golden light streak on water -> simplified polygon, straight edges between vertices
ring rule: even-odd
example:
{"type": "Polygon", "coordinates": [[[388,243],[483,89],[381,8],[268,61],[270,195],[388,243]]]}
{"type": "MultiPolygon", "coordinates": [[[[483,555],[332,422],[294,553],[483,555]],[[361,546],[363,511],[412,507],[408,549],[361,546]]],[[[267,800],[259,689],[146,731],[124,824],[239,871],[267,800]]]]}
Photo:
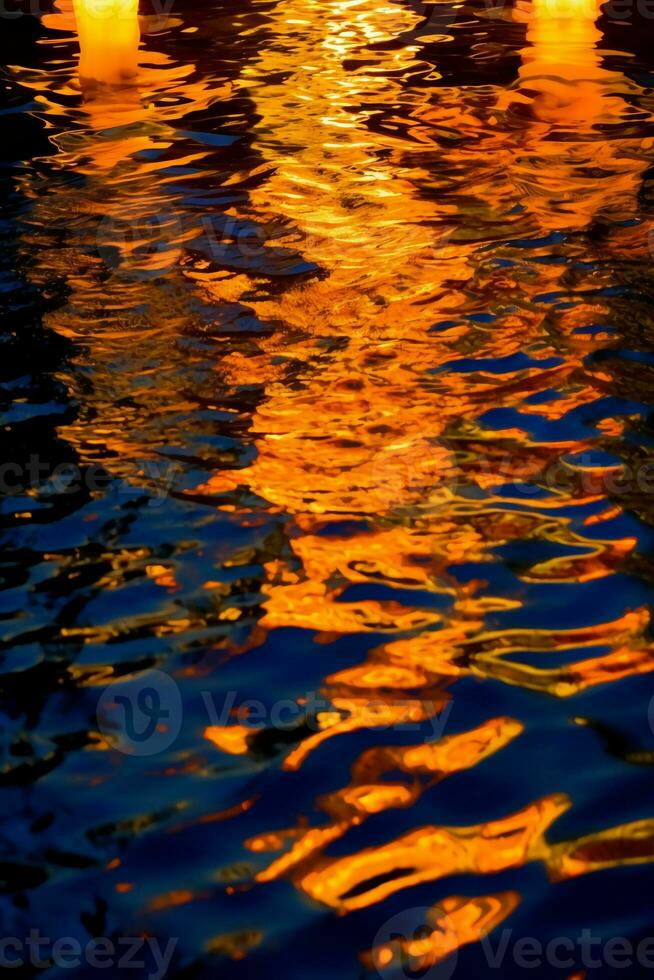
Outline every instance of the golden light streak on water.
{"type": "Polygon", "coordinates": [[[459,873],[491,874],[518,867],[535,858],[536,851],[543,846],[543,835],[556,818],[566,811],[571,804],[565,796],[554,795],[540,800],[506,818],[471,827],[423,827],[380,847],[369,848],[342,858],[324,858],[304,874],[299,884],[302,890],[315,899],[342,912],[351,912],[379,902],[400,890],[459,873]]]}
{"type": "Polygon", "coordinates": [[[601,48],[602,36],[597,24],[603,5],[597,0],[534,0],[518,7],[518,17],[526,20],[528,45],[522,50],[518,92],[503,95],[503,104],[512,104],[514,111],[521,106],[532,116],[525,145],[521,146],[511,166],[514,178],[535,209],[543,229],[549,231],[560,228],[563,215],[567,224],[581,228],[607,208],[605,175],[612,174],[610,213],[615,220],[622,210],[630,207],[647,163],[648,140],[621,140],[618,144],[593,138],[597,126],[613,126],[622,118],[628,85],[623,77],[605,66],[601,48]]]}
{"type": "Polygon", "coordinates": [[[138,20],[138,0],[73,0],[80,45],[80,64],[79,69],[81,78],[111,85],[121,85],[133,80],[137,74],[137,60],[140,35],[138,20]]]}

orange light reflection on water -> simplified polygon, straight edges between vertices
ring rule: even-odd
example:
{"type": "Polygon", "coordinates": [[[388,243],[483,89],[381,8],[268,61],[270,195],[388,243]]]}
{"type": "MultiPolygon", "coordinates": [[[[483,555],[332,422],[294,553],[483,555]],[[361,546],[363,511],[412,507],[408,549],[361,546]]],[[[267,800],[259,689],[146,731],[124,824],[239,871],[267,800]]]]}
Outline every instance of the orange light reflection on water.
{"type": "Polygon", "coordinates": [[[138,20],[138,0],[73,0],[80,45],[80,76],[85,79],[112,85],[122,84],[133,79],[137,73],[137,55],[140,35],[138,20]]]}
{"type": "MultiPolygon", "coordinates": [[[[106,37],[77,0],[82,76],[109,82],[135,78],[131,96],[87,98],[82,135],[60,137],[61,162],[87,177],[79,206],[118,221],[126,212],[133,228],[154,213],[167,252],[142,250],[151,240],[108,235],[106,246],[156,275],[173,260],[166,282],[179,281],[216,309],[241,302],[272,330],[241,348],[215,356],[215,374],[226,387],[262,386],[248,427],[256,450],[242,468],[220,468],[192,491],[246,522],[259,507],[288,518],[284,554],[262,561],[262,612],[250,645],[279,629],[309,630],[318,646],[343,636],[376,637],[364,659],[339,671],[326,665],[322,693],[332,705],[287,749],[279,766],[299,780],[304,764],[333,738],[346,751],[353,733],[429,722],[450,702],[452,686],[461,678],[478,678],[561,698],[652,670],[648,611],[641,607],[590,626],[571,628],[488,628],[487,617],[522,608],[529,585],[574,585],[608,577],[629,560],[637,540],[573,529],[570,512],[605,496],[601,482],[590,490],[579,467],[568,465],[566,486],[511,508],[499,488],[522,481],[547,487],[542,475],[563,454],[575,455],[594,446],[592,432],[540,442],[516,425],[496,432],[479,421],[497,405],[554,423],[610,388],[611,375],[589,370],[576,328],[607,309],[593,297],[560,314],[555,336],[538,295],[560,285],[560,267],[488,269],[478,251],[520,233],[582,235],[597,215],[631,216],[652,143],[630,133],[620,142],[598,139],[599,127],[622,121],[630,83],[603,65],[595,0],[537,0],[516,10],[528,28],[518,78],[511,88],[466,104],[455,86],[442,86],[436,94],[410,81],[432,71],[411,35],[421,18],[407,5],[389,0],[290,0],[270,10],[266,27],[272,38],[232,85],[255,106],[252,134],[260,165],[245,202],[226,208],[227,216],[274,230],[265,246],[295,254],[318,271],[270,289],[262,272],[233,270],[185,251],[199,229],[179,225],[173,189],[153,178],[158,164],[133,160],[143,151],[173,147],[175,110],[153,105],[152,95],[168,85],[196,109],[209,107],[221,89],[190,80],[192,68],[149,56],[147,71],[137,66],[138,29],[132,21],[118,34],[122,55],[96,54],[106,37]],[[480,577],[464,583],[449,571],[453,565],[493,563],[500,548],[523,541],[558,547],[557,555],[516,566],[517,590],[499,595],[480,577]],[[530,362],[495,373],[490,364],[527,352],[530,362]],[[481,294],[494,315],[491,325],[474,324],[481,294]],[[354,590],[383,584],[387,598],[363,598],[354,590]],[[560,399],[526,404],[529,396],[556,387],[560,399]],[[465,372],[446,368],[465,357],[481,363],[465,372]]],[[[550,846],[546,831],[575,801],[555,791],[502,818],[451,827],[426,825],[379,846],[331,858],[326,847],[389,809],[408,809],[445,777],[478,766],[522,735],[523,722],[503,717],[435,743],[401,747],[376,745],[351,760],[351,782],[315,801],[327,822],[262,832],[244,842],[251,853],[284,852],[252,876],[260,884],[287,876],[301,892],[343,914],[372,905],[402,889],[461,873],[492,874],[541,860],[555,881],[654,856],[649,820],[550,846]]],[[[70,309],[53,314],[54,329],[75,334],[74,306],[93,290],[99,304],[150,305],[150,330],[164,333],[155,316],[164,307],[172,335],[186,321],[187,307],[140,279],[113,291],[89,272],[74,281],[70,309]]],[[[479,899],[448,898],[442,907],[458,921],[459,944],[476,941],[514,909],[520,896],[513,892],[479,899]]],[[[254,760],[262,733],[239,723],[205,727],[205,742],[237,763],[254,760]]],[[[118,456],[137,440],[115,407],[123,392],[117,381],[96,412],[95,429],[118,456]]],[[[181,416],[186,404],[169,380],[153,394],[181,416]]],[[[408,952],[423,964],[438,960],[434,937],[408,952]]],[[[185,631],[196,621],[172,615],[155,636],[185,631]]],[[[171,590],[176,584],[173,570],[151,561],[155,582],[171,590]]],[[[173,160],[178,170],[201,162],[208,151],[200,147],[173,160]]],[[[252,175],[217,173],[211,179],[229,188],[252,175]]],[[[96,352],[109,362],[124,334],[96,352]]],[[[384,967],[397,950],[370,953],[384,967]]],[[[83,425],[66,435],[83,443],[83,425]]],[[[621,513],[615,504],[596,523],[621,513]]]]}

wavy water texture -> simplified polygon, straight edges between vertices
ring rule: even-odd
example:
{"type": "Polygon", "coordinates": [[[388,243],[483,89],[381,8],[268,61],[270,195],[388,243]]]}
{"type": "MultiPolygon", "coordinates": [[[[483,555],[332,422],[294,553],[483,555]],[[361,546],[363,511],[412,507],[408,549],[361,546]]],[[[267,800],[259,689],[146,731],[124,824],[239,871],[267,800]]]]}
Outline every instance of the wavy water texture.
{"type": "MultiPolygon", "coordinates": [[[[8,218],[2,225],[4,456],[14,483],[3,492],[2,693],[5,739],[0,898],[9,930],[39,925],[52,936],[149,935],[178,939],[171,976],[396,976],[448,966],[462,977],[495,975],[484,940],[506,926],[517,936],[647,936],[642,894],[652,876],[654,833],[648,767],[652,765],[651,534],[652,238],[653,75],[637,20],[612,20],[595,0],[518,0],[511,4],[354,0],[177,3],[167,16],[144,10],[113,38],[122,58],[108,59],[82,0],[63,0],[17,45],[6,76],[18,147],[1,173],[8,218]],[[180,734],[155,756],[121,755],[97,719],[98,696],[124,678],[149,678],[154,668],[174,678],[184,707],[180,734]],[[394,935],[385,925],[412,909],[410,936],[394,935]]],[[[523,974],[507,959],[502,980],[523,974]]]]}

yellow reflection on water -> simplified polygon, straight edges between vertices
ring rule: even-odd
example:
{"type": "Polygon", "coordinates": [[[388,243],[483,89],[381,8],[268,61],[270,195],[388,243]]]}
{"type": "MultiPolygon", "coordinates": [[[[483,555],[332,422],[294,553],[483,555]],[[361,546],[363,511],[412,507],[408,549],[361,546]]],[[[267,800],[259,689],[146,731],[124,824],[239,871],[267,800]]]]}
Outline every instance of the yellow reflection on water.
{"type": "Polygon", "coordinates": [[[295,881],[305,873],[310,864],[315,864],[327,845],[345,835],[347,831],[375,814],[391,809],[408,807],[415,803],[425,790],[453,774],[473,767],[500,750],[522,732],[522,725],[511,718],[497,718],[461,735],[448,736],[435,743],[396,748],[392,747],[376,747],[363,752],[353,763],[351,784],[319,799],[318,807],[332,819],[327,826],[305,829],[292,829],[277,837],[259,836],[248,841],[245,846],[254,851],[282,849],[287,839],[293,842],[289,850],[257,875],[258,882],[270,881],[292,872],[295,881]],[[393,773],[395,782],[384,782],[393,773]]]}
{"type": "MultiPolygon", "coordinates": [[[[522,52],[521,80],[541,78],[543,92],[549,87],[545,75],[549,71],[550,102],[552,117],[561,120],[561,111],[573,103],[578,104],[586,100],[589,77],[601,80],[607,73],[600,67],[601,57],[598,48],[603,36],[596,23],[600,15],[601,3],[596,0],[531,0],[527,16],[527,39],[530,45],[522,52]],[[561,93],[558,102],[554,95],[555,91],[561,93]]],[[[586,122],[591,123],[593,119],[585,115],[586,122]]]]}
{"type": "Polygon", "coordinates": [[[89,79],[108,84],[121,84],[134,78],[137,73],[137,56],[139,41],[138,0],[73,0],[80,45],[80,75],[82,79],[89,79]]]}
{"type": "Polygon", "coordinates": [[[601,139],[602,128],[617,126],[625,117],[625,97],[630,88],[624,77],[603,65],[602,35],[597,23],[601,10],[601,0],[534,0],[518,7],[517,17],[527,22],[527,45],[522,49],[517,91],[502,94],[501,105],[510,104],[514,110],[528,112],[528,124],[511,165],[513,178],[545,231],[559,231],[563,226],[581,228],[605,211],[614,221],[631,207],[646,163],[643,139],[601,139]]]}
{"type": "Polygon", "coordinates": [[[349,912],[368,907],[408,887],[461,873],[491,874],[518,867],[535,858],[542,845],[544,832],[571,804],[565,796],[554,795],[537,801],[520,811],[505,818],[470,827],[447,827],[427,826],[411,832],[385,845],[364,849],[355,854],[337,858],[323,858],[304,874],[299,883],[302,890],[313,898],[342,912],[349,912]]]}

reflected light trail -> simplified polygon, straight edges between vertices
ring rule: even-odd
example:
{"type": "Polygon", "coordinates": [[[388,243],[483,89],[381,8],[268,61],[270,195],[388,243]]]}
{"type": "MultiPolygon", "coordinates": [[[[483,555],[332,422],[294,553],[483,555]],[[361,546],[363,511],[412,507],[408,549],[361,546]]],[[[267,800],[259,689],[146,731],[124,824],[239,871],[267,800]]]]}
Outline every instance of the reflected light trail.
{"type": "Polygon", "coordinates": [[[140,36],[138,18],[138,0],[73,0],[80,45],[80,63],[79,70],[81,78],[113,85],[126,83],[137,75],[137,55],[140,36]]]}
{"type": "Polygon", "coordinates": [[[601,57],[598,47],[603,37],[596,23],[600,13],[600,4],[595,0],[534,0],[530,7],[527,36],[529,44],[522,54],[523,63],[520,72],[521,84],[534,92],[533,112],[539,120],[558,123],[569,122],[583,123],[585,129],[607,110],[605,87],[613,76],[601,65],[601,57]]]}

